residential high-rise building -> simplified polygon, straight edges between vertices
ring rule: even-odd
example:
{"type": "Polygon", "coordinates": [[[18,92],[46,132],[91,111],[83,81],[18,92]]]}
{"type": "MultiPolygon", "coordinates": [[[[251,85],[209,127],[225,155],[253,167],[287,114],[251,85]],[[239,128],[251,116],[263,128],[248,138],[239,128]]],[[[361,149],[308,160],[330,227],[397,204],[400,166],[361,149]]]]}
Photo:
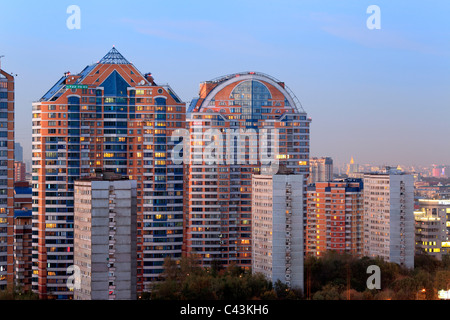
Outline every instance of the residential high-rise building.
{"type": "Polygon", "coordinates": [[[0,290],[13,287],[13,265],[14,267],[13,256],[14,212],[14,116],[15,88],[14,77],[10,74],[1,69],[0,64],[0,290]]]}
{"type": "Polygon", "coordinates": [[[273,175],[253,174],[252,185],[252,273],[263,273],[273,284],[279,280],[289,287],[303,289],[304,283],[303,277],[304,249],[303,240],[304,178],[300,175],[281,172],[273,175]]]}
{"type": "Polygon", "coordinates": [[[15,287],[27,292],[31,290],[32,264],[32,189],[30,184],[26,181],[14,182],[14,267],[14,271],[15,287]]]}
{"type": "Polygon", "coordinates": [[[66,269],[73,264],[73,238],[74,182],[81,177],[90,175],[97,169],[113,169],[118,173],[137,181],[137,292],[145,291],[153,281],[157,280],[162,271],[165,257],[179,258],[181,254],[183,223],[183,164],[174,164],[171,159],[172,148],[178,144],[170,138],[175,130],[185,128],[185,105],[168,85],[157,85],[150,73],[143,74],[113,47],[99,62],[87,66],[78,74],[65,73],[41,99],[33,104],[32,133],[33,155],[33,234],[34,248],[33,271],[33,288],[41,298],[71,299],[73,293],[65,286],[69,275],[66,269]]]}
{"type": "Polygon", "coordinates": [[[79,287],[74,286],[74,300],[133,300],[137,299],[136,290],[136,260],[137,209],[136,188],[137,184],[136,180],[128,180],[126,176],[109,172],[100,172],[94,176],[81,178],[75,182],[74,238],[74,267],[79,269],[80,280],[79,287]]]}
{"type": "Polygon", "coordinates": [[[372,257],[378,256],[390,262],[394,262],[402,266],[409,268],[414,268],[414,249],[415,245],[414,234],[414,183],[412,175],[387,168],[384,172],[372,173],[364,174],[364,255],[372,257]]]}
{"type": "Polygon", "coordinates": [[[442,243],[446,243],[445,239],[446,237],[445,231],[441,227],[442,222],[440,217],[436,216],[428,216],[425,212],[421,211],[414,212],[415,218],[415,255],[425,254],[433,256],[439,260],[443,259],[442,258],[442,243]]]}
{"type": "Polygon", "coordinates": [[[26,166],[24,162],[18,161],[14,161],[14,182],[26,181],[26,166]]]}
{"type": "Polygon", "coordinates": [[[183,252],[187,255],[194,254],[200,259],[203,266],[209,266],[214,260],[224,267],[234,264],[244,268],[251,268],[251,250],[252,174],[257,173],[275,173],[278,166],[284,166],[292,170],[294,174],[303,174],[305,187],[308,172],[309,150],[309,129],[310,121],[297,98],[282,82],[262,73],[250,72],[243,72],[222,77],[201,83],[199,97],[192,101],[187,114],[188,145],[185,149],[185,194],[184,235],[183,252]]]}
{"type": "Polygon", "coordinates": [[[322,157],[320,158],[314,157],[310,159],[310,174],[308,180],[308,184],[319,182],[325,182],[333,180],[333,161],[331,157],[322,157]]]}
{"type": "MultiPolygon", "coordinates": [[[[14,212],[14,274],[15,283],[14,281],[15,288],[20,289],[25,292],[31,291],[32,265],[32,213],[31,208],[23,207],[22,209],[16,209],[14,212]]],[[[31,192],[29,198],[31,207],[31,192]]]]}
{"type": "Polygon", "coordinates": [[[32,191],[31,184],[25,181],[14,182],[14,272],[15,286],[26,292],[31,291],[32,265],[32,191]]]}
{"type": "Polygon", "coordinates": [[[418,202],[419,209],[415,212],[416,232],[416,253],[424,252],[434,256],[438,259],[442,259],[442,255],[450,253],[450,200],[438,199],[419,199],[418,202]]]}
{"type": "Polygon", "coordinates": [[[14,183],[14,208],[15,210],[19,209],[23,209],[25,208],[31,211],[32,209],[32,189],[30,184],[26,181],[20,181],[14,183]]]}
{"type": "Polygon", "coordinates": [[[307,195],[308,202],[307,211],[307,220],[305,241],[306,253],[317,256],[322,256],[327,250],[333,250],[342,253],[346,252],[358,256],[362,256],[363,252],[363,225],[364,203],[364,189],[362,179],[346,179],[341,181],[323,182],[319,182],[309,185],[307,195]]]}

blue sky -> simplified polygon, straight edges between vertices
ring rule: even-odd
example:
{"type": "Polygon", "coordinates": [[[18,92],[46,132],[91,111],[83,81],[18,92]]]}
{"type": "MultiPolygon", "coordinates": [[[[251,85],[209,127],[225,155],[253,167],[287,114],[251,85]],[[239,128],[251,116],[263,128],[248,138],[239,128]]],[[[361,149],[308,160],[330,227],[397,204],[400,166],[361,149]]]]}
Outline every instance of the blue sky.
{"type": "Polygon", "coordinates": [[[24,153],[31,153],[31,102],[39,99],[66,71],[79,72],[87,65],[100,60],[113,45],[142,72],[152,72],[157,82],[169,84],[183,100],[189,101],[198,94],[199,83],[222,75],[244,71],[260,71],[285,82],[296,95],[313,120],[311,131],[311,156],[332,156],[336,163],[347,163],[352,155],[358,163],[422,165],[450,163],[450,63],[450,40],[450,1],[367,1],[363,0],[265,1],[90,1],[70,0],[29,2],[17,0],[0,3],[0,52],[3,69],[18,75],[16,79],[16,138],[24,147],[24,153]],[[366,27],[367,7],[374,4],[380,6],[381,30],[370,30],[366,27]],[[81,11],[81,30],[67,29],[67,6],[77,4],[81,11]]]}

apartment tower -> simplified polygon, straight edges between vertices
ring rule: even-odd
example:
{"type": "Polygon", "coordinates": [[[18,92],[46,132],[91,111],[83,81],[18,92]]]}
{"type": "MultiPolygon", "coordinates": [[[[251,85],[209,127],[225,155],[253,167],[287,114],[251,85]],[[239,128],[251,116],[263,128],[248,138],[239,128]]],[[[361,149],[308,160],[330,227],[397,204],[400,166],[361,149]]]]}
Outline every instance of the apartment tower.
{"type": "Polygon", "coordinates": [[[18,161],[14,161],[14,182],[22,182],[26,181],[26,166],[24,162],[18,161]]]}
{"type": "Polygon", "coordinates": [[[276,173],[279,166],[283,166],[292,170],[293,174],[301,174],[305,185],[308,172],[309,148],[309,130],[310,120],[296,97],[283,82],[265,74],[254,72],[243,72],[220,77],[200,84],[199,97],[191,101],[187,116],[187,137],[190,143],[185,143],[185,192],[184,238],[183,249],[184,254],[197,256],[203,266],[209,266],[214,261],[225,267],[233,264],[246,268],[251,268],[252,210],[252,175],[256,173],[276,173]]]}
{"type": "Polygon", "coordinates": [[[414,249],[415,245],[414,234],[414,183],[412,175],[403,173],[394,169],[387,168],[382,172],[364,174],[364,255],[372,257],[380,257],[388,261],[410,268],[414,268],[414,249]]]}
{"type": "Polygon", "coordinates": [[[341,253],[347,252],[356,256],[362,256],[363,252],[363,224],[364,202],[363,183],[362,179],[347,179],[342,181],[322,182],[318,182],[308,186],[307,197],[307,220],[305,241],[306,243],[306,254],[318,256],[322,256],[326,251],[331,250],[341,253]]]}
{"type": "Polygon", "coordinates": [[[73,264],[74,189],[75,181],[100,169],[110,169],[137,182],[137,291],[141,292],[147,289],[153,281],[157,281],[162,269],[165,256],[176,258],[181,257],[183,212],[183,166],[172,162],[170,154],[176,143],[170,138],[174,130],[184,128],[185,106],[169,85],[157,85],[150,73],[143,74],[113,47],[99,62],[87,66],[78,74],[66,72],[42,98],[33,104],[32,149],[34,250],[33,267],[33,288],[41,298],[71,299],[73,293],[65,286],[69,275],[67,268],[73,264]]]}
{"type": "Polygon", "coordinates": [[[418,202],[419,209],[415,212],[416,236],[416,253],[426,253],[434,256],[439,259],[442,259],[442,255],[450,253],[450,200],[440,199],[419,199],[418,202]]]}
{"type": "Polygon", "coordinates": [[[14,76],[1,69],[0,64],[0,290],[7,289],[12,289],[14,276],[13,271],[14,261],[13,254],[14,216],[14,115],[15,89],[14,76]]]}
{"type": "MultiPolygon", "coordinates": [[[[14,271],[15,287],[25,292],[29,292],[31,289],[32,267],[32,210],[24,206],[22,209],[16,209],[14,215],[14,271]]],[[[30,195],[30,206],[31,204],[31,193],[30,195]]]]}
{"type": "Polygon", "coordinates": [[[126,176],[109,172],[100,172],[90,177],[84,177],[75,182],[74,238],[74,266],[79,268],[80,280],[79,286],[74,284],[74,300],[133,300],[137,299],[136,290],[136,234],[137,230],[136,225],[137,217],[136,188],[137,184],[136,180],[128,180],[126,176]]]}
{"type": "Polygon", "coordinates": [[[31,291],[32,265],[32,189],[30,184],[26,181],[14,182],[14,270],[15,286],[26,292],[31,291]]]}
{"type": "Polygon", "coordinates": [[[304,177],[284,172],[280,172],[273,175],[253,174],[252,186],[252,273],[263,273],[273,284],[279,280],[289,287],[303,290],[304,280],[303,268],[304,258],[303,231],[304,185],[303,187],[304,177]]]}

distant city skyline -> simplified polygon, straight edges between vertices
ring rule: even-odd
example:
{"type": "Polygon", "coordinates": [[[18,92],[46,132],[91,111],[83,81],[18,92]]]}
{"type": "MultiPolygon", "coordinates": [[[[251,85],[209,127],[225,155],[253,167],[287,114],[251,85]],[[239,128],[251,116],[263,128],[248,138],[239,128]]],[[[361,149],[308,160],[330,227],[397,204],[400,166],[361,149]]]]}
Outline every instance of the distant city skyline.
{"type": "Polygon", "coordinates": [[[359,163],[418,165],[447,164],[450,154],[449,129],[446,121],[449,117],[450,47],[448,40],[450,2],[434,1],[432,5],[419,2],[403,1],[384,1],[367,1],[231,1],[214,3],[203,1],[190,2],[152,3],[109,1],[107,6],[101,2],[77,1],[81,15],[81,29],[70,30],[66,25],[68,7],[74,3],[68,1],[28,3],[8,2],[1,5],[3,15],[0,25],[2,68],[16,75],[16,139],[24,148],[24,161],[31,161],[31,103],[38,100],[66,71],[78,73],[89,63],[95,63],[114,45],[143,72],[152,72],[158,84],[170,83],[182,100],[188,102],[198,94],[199,83],[222,75],[245,71],[262,72],[283,80],[295,94],[312,120],[311,127],[311,157],[331,156],[336,166],[350,162],[351,155],[359,163]],[[371,30],[366,27],[368,5],[380,6],[381,30],[371,30]]]}

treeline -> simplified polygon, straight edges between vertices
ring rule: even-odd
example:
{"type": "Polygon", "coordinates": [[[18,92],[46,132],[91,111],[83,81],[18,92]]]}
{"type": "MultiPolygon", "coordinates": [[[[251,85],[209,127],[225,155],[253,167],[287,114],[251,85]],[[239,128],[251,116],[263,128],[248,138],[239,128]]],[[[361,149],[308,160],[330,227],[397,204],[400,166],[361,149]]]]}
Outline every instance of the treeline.
{"type": "MultiPolygon", "coordinates": [[[[164,265],[164,271],[161,275],[161,280],[153,285],[152,290],[141,295],[141,299],[164,300],[281,300],[289,299],[296,300],[304,299],[319,300],[431,300],[438,299],[438,291],[450,289],[450,255],[445,255],[441,261],[425,254],[416,256],[414,262],[415,266],[413,270],[401,267],[397,264],[366,257],[358,258],[348,254],[340,254],[330,251],[321,257],[308,256],[304,260],[304,290],[289,288],[279,280],[273,284],[261,274],[254,274],[250,271],[234,266],[223,268],[217,263],[208,268],[201,267],[196,259],[191,257],[184,257],[179,260],[166,259],[164,265]],[[368,289],[368,280],[372,273],[368,271],[369,266],[378,266],[380,271],[380,288],[368,289]]],[[[19,286],[11,290],[0,291],[0,300],[30,300],[39,299],[35,293],[25,292],[19,286]]]]}
{"type": "Polygon", "coordinates": [[[450,257],[446,256],[440,261],[431,256],[424,254],[415,256],[414,269],[409,269],[402,267],[395,263],[387,262],[383,260],[366,257],[358,258],[348,254],[340,254],[330,251],[320,258],[310,256],[305,259],[305,298],[316,300],[429,300],[438,299],[438,291],[443,289],[447,290],[447,286],[450,282],[450,257]],[[367,282],[372,273],[367,271],[370,265],[377,265],[380,269],[380,289],[369,289],[367,282]]]}
{"type": "Polygon", "coordinates": [[[301,290],[291,289],[279,281],[274,284],[267,280],[263,274],[253,274],[249,271],[235,266],[231,266],[227,268],[222,268],[214,262],[211,268],[200,267],[195,258],[187,258],[183,257],[178,262],[166,257],[164,265],[164,271],[162,275],[162,281],[155,284],[150,293],[143,294],[141,299],[164,300],[249,300],[253,299],[266,300],[282,299],[283,298],[298,299],[302,298],[302,294],[301,290]]]}
{"type": "Polygon", "coordinates": [[[358,258],[348,254],[341,254],[331,251],[319,258],[310,256],[305,259],[304,266],[304,290],[289,288],[278,280],[274,285],[261,274],[253,274],[248,270],[244,270],[235,266],[224,269],[215,264],[209,268],[200,267],[194,258],[183,258],[178,261],[166,259],[161,281],[155,284],[150,293],[145,293],[141,298],[156,300],[246,300],[254,299],[265,300],[299,299],[328,300],[431,300],[438,299],[438,291],[450,287],[450,257],[445,255],[441,261],[424,254],[415,257],[415,268],[411,270],[401,267],[397,264],[366,257],[358,258]],[[368,279],[372,273],[367,270],[370,265],[377,265],[380,270],[380,288],[368,289],[368,279]]]}
{"type": "Polygon", "coordinates": [[[15,286],[14,288],[10,289],[1,290],[0,293],[0,300],[38,300],[39,298],[38,294],[31,292],[30,290],[28,291],[23,290],[23,288],[19,286],[15,286]]]}

